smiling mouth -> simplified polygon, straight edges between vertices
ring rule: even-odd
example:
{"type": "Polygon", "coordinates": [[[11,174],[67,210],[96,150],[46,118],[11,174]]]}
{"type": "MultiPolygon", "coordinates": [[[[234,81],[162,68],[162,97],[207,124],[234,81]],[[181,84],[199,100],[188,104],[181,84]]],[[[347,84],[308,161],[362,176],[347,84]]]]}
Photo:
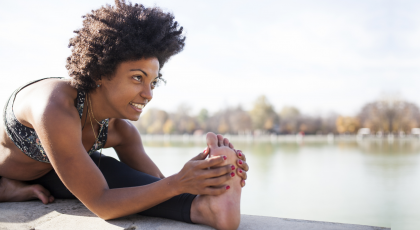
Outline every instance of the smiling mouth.
{"type": "Polygon", "coordinates": [[[146,106],[142,104],[138,104],[131,102],[129,102],[129,104],[134,106],[135,107],[139,109],[142,109],[146,106]]]}

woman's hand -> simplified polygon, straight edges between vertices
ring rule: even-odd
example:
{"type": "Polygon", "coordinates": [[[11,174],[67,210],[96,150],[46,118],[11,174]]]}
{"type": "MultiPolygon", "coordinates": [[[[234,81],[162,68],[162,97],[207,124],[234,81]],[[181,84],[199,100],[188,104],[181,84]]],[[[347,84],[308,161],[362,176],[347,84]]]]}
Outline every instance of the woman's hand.
{"type": "Polygon", "coordinates": [[[214,167],[223,164],[226,159],[226,156],[217,156],[211,157],[206,159],[208,153],[207,149],[201,153],[197,156],[187,162],[179,173],[175,175],[175,182],[179,189],[179,193],[186,193],[204,195],[218,195],[222,194],[227,191],[225,184],[231,177],[232,169],[232,165],[230,164],[211,169],[210,167],[214,167]]]}
{"type": "Polygon", "coordinates": [[[223,136],[219,134],[217,135],[218,141],[218,145],[221,146],[227,146],[234,150],[235,151],[238,158],[237,163],[238,167],[239,166],[236,171],[237,171],[237,175],[238,175],[242,178],[241,183],[241,187],[244,187],[245,185],[245,181],[247,178],[247,172],[249,169],[249,167],[246,161],[246,158],[244,154],[241,150],[238,150],[234,149],[234,147],[232,143],[230,143],[228,139],[223,137],[223,136]]]}

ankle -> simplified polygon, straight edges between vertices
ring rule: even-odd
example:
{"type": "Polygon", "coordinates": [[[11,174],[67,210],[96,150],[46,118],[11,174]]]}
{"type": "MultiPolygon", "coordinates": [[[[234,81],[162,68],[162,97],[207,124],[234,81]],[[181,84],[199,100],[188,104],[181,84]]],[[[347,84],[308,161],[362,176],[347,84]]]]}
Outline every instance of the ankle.
{"type": "Polygon", "coordinates": [[[202,195],[197,195],[194,199],[192,203],[191,208],[190,217],[192,222],[196,224],[204,224],[209,225],[209,221],[210,223],[209,217],[211,217],[211,215],[209,215],[211,211],[205,203],[204,205],[204,198],[206,198],[202,195]]]}

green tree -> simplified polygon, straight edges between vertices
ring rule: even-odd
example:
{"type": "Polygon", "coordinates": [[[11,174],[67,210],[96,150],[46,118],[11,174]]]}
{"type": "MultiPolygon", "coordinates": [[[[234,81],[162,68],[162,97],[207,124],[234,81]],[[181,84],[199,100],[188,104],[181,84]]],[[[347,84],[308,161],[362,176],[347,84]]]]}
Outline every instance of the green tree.
{"type": "Polygon", "coordinates": [[[273,129],[274,125],[278,123],[279,119],[277,115],[274,110],[273,106],[269,103],[268,99],[263,95],[263,96],[258,97],[254,104],[254,108],[250,111],[250,115],[252,120],[253,127],[254,129],[267,130],[267,131],[273,129]]]}
{"type": "Polygon", "coordinates": [[[174,133],[175,129],[175,127],[174,122],[170,119],[168,119],[163,126],[163,130],[164,134],[170,134],[174,133]]]}
{"type": "Polygon", "coordinates": [[[163,126],[168,118],[169,117],[168,113],[162,110],[155,109],[151,109],[147,110],[144,115],[142,115],[138,121],[134,122],[135,126],[138,128],[141,133],[158,134],[162,134],[163,132],[163,126]]]}

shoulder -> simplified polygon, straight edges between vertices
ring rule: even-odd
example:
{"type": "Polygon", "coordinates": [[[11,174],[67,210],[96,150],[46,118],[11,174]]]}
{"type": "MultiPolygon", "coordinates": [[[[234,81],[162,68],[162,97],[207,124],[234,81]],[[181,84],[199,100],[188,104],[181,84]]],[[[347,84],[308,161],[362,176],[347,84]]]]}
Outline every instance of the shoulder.
{"type": "Polygon", "coordinates": [[[125,119],[113,118],[111,119],[110,120],[110,127],[117,133],[124,137],[125,137],[129,136],[133,134],[133,132],[137,133],[138,132],[136,127],[129,121],[125,119]]]}
{"type": "Polygon", "coordinates": [[[24,121],[21,123],[28,123],[32,124],[35,120],[40,118],[47,113],[54,113],[58,112],[71,113],[73,112],[77,114],[75,108],[74,101],[77,96],[77,90],[71,86],[69,81],[65,79],[46,79],[23,88],[16,96],[13,108],[15,115],[18,119],[24,121]]]}
{"type": "Polygon", "coordinates": [[[112,133],[113,136],[117,139],[118,145],[125,142],[126,141],[132,141],[136,139],[140,139],[140,135],[137,129],[130,121],[123,119],[115,118],[111,118],[109,124],[109,129],[112,133]]]}

